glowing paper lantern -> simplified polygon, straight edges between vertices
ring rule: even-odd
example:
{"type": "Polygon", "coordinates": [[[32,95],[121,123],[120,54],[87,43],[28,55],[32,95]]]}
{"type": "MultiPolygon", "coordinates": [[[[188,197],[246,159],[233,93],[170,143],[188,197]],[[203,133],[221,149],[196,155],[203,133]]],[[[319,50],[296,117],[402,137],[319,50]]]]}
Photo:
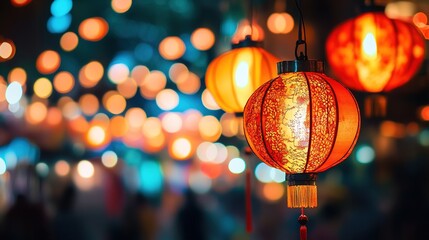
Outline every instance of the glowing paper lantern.
{"type": "Polygon", "coordinates": [[[250,147],[259,158],[271,167],[277,168],[287,173],[288,185],[287,189],[288,199],[288,208],[317,207],[317,189],[315,184],[317,173],[324,171],[338,164],[347,158],[351,152],[357,140],[360,128],[360,119],[358,105],[352,94],[338,82],[326,76],[323,72],[323,61],[286,61],[278,64],[280,76],[265,83],[253,93],[245,107],[243,115],[245,135],[250,147]]]}
{"type": "Polygon", "coordinates": [[[332,69],[342,82],[351,88],[359,91],[376,92],[389,91],[402,85],[409,81],[420,67],[424,57],[424,41],[414,26],[405,22],[400,20],[390,19],[382,13],[369,12],[361,15],[342,24],[333,30],[329,36],[326,43],[326,49],[328,61],[332,69]]]}
{"type": "Polygon", "coordinates": [[[248,38],[244,41],[240,43],[242,47],[238,47],[221,55],[212,61],[208,66],[205,78],[207,88],[211,93],[218,104],[225,112],[243,112],[243,109],[250,95],[261,85],[268,80],[274,78],[276,74],[275,64],[279,61],[276,57],[266,51],[262,48],[255,45],[257,44],[248,38]]]}

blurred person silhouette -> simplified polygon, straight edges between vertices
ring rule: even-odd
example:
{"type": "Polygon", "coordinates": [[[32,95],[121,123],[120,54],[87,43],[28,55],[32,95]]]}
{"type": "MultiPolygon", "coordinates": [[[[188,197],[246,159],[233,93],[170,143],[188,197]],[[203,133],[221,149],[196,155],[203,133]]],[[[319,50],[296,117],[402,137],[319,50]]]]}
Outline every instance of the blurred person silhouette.
{"type": "Polygon", "coordinates": [[[56,200],[56,204],[57,212],[53,219],[52,228],[53,226],[54,239],[63,240],[84,240],[89,239],[89,235],[85,225],[83,223],[82,219],[78,216],[74,210],[74,205],[76,197],[76,188],[70,181],[64,188],[62,192],[56,200]]]}
{"type": "Polygon", "coordinates": [[[35,204],[30,202],[24,194],[18,194],[13,205],[11,207],[6,213],[0,225],[0,239],[15,240],[48,240],[53,239],[50,231],[49,224],[49,220],[44,208],[42,204],[35,204]]]}
{"type": "Polygon", "coordinates": [[[184,204],[178,212],[176,222],[179,239],[186,240],[203,240],[207,239],[206,232],[206,222],[204,210],[202,208],[199,204],[195,195],[192,190],[188,189],[185,194],[185,200],[184,204]]]}

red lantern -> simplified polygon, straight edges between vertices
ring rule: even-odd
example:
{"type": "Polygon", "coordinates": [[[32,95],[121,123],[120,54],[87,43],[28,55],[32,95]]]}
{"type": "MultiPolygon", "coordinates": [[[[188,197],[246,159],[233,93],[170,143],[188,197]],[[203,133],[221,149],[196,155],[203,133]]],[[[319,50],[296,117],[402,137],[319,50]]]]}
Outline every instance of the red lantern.
{"type": "Polygon", "coordinates": [[[389,91],[402,85],[409,81],[420,67],[424,57],[424,41],[420,34],[415,27],[408,23],[401,20],[389,19],[384,13],[378,12],[368,12],[348,21],[335,28],[329,36],[326,43],[326,50],[328,62],[335,74],[347,86],[358,91],[375,92],[389,91]]]}
{"type": "Polygon", "coordinates": [[[317,207],[317,189],[315,183],[317,173],[324,171],[338,164],[347,158],[351,152],[357,140],[360,128],[360,120],[358,104],[349,90],[336,81],[326,76],[323,72],[323,62],[319,61],[298,60],[296,61],[286,61],[278,63],[278,77],[265,83],[252,94],[247,103],[244,110],[244,123],[245,135],[249,145],[257,156],[267,164],[286,172],[288,176],[288,208],[317,207]]]}

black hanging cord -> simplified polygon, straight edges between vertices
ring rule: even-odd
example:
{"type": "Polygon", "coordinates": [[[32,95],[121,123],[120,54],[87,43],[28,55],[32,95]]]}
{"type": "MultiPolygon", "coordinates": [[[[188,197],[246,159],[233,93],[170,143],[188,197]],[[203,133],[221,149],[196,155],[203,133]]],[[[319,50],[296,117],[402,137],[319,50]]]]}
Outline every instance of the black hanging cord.
{"type": "Polygon", "coordinates": [[[304,21],[303,16],[301,9],[301,1],[299,0],[295,0],[296,5],[299,13],[299,22],[298,35],[298,39],[296,43],[295,52],[295,56],[297,60],[308,60],[307,51],[306,34],[304,21]],[[301,51],[298,55],[298,49],[300,45],[303,45],[304,49],[304,52],[301,51]]]}

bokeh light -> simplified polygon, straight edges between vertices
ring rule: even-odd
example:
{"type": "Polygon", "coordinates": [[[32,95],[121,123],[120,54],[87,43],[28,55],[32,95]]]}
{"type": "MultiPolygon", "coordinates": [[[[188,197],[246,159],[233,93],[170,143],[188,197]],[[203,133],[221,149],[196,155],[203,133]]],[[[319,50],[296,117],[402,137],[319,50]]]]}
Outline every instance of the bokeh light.
{"type": "Polygon", "coordinates": [[[140,92],[143,97],[147,99],[155,99],[157,94],[163,89],[165,88],[167,82],[167,78],[163,72],[156,70],[152,70],[146,77],[143,84],[141,85],[140,86],[140,92]]]}
{"type": "Polygon", "coordinates": [[[232,159],[231,159],[228,165],[228,169],[229,169],[231,173],[238,174],[242,173],[245,169],[246,168],[246,164],[244,160],[241,158],[234,158],[232,159]]]}
{"type": "Polygon", "coordinates": [[[262,162],[258,164],[255,169],[255,176],[260,182],[267,183],[272,182],[271,167],[262,162]]]}
{"type": "Polygon", "coordinates": [[[262,190],[263,197],[269,201],[274,202],[280,200],[283,196],[285,192],[285,189],[283,185],[278,183],[272,183],[267,183],[263,185],[262,190]]]}
{"type": "Polygon", "coordinates": [[[59,54],[55,51],[51,50],[46,50],[41,53],[38,57],[36,61],[36,67],[38,71],[42,74],[50,74],[55,72],[60,66],[61,62],[61,58],[59,54]]]}
{"type": "Polygon", "coordinates": [[[118,13],[124,13],[128,11],[130,9],[132,4],[132,0],[111,0],[111,6],[114,11],[118,13]]]}
{"type": "Polygon", "coordinates": [[[199,50],[204,51],[209,49],[214,45],[215,41],[215,36],[213,32],[210,29],[206,28],[197,28],[191,35],[191,42],[194,47],[199,50]]]}
{"type": "Polygon", "coordinates": [[[140,166],[140,185],[139,189],[145,194],[150,195],[154,195],[160,193],[162,189],[163,181],[163,173],[161,168],[158,162],[152,161],[143,161],[140,166]]]}
{"type": "Polygon", "coordinates": [[[212,94],[206,88],[202,93],[201,100],[202,98],[202,102],[205,107],[210,110],[219,110],[220,108],[216,101],[215,100],[212,94]]]}
{"type": "Polygon", "coordinates": [[[184,137],[182,137],[173,140],[170,148],[169,149],[170,156],[174,159],[179,160],[184,160],[188,159],[191,155],[192,151],[192,146],[190,140],[184,137]]]}
{"type": "Polygon", "coordinates": [[[371,146],[367,145],[361,145],[363,146],[358,146],[356,152],[356,159],[359,163],[366,164],[370,163],[371,162],[375,159],[375,152],[373,148],[371,146]]]}
{"type": "Polygon", "coordinates": [[[54,170],[57,175],[63,177],[68,175],[70,171],[70,165],[64,160],[60,160],[56,162],[54,166],[54,170]]]}
{"type": "Polygon", "coordinates": [[[385,8],[385,12],[386,16],[392,19],[398,19],[406,21],[410,21],[416,11],[416,4],[410,1],[397,1],[393,2],[388,2],[385,8]]]}
{"type": "Polygon", "coordinates": [[[116,165],[118,161],[118,157],[116,153],[112,151],[107,151],[102,154],[101,159],[102,163],[105,167],[112,168],[116,165]]]}
{"type": "Polygon", "coordinates": [[[87,160],[80,160],[77,166],[77,171],[79,175],[83,178],[91,178],[94,174],[95,171],[94,168],[93,164],[87,160]]]}
{"type": "Polygon", "coordinates": [[[218,152],[218,150],[215,144],[211,142],[203,142],[199,144],[196,151],[197,157],[203,162],[212,162],[216,159],[218,152]]]}
{"type": "Polygon", "coordinates": [[[178,113],[168,112],[169,113],[165,113],[162,117],[162,126],[165,131],[169,133],[174,133],[178,132],[182,128],[183,122],[181,117],[178,113]]]}
{"type": "Polygon", "coordinates": [[[198,127],[200,135],[204,140],[213,142],[218,140],[221,134],[222,130],[220,123],[216,117],[210,115],[202,117],[198,124],[198,127]]]}
{"type": "Polygon", "coordinates": [[[264,40],[265,36],[264,32],[260,25],[255,21],[254,20],[250,26],[248,19],[243,19],[245,20],[240,21],[234,34],[231,40],[232,44],[236,44],[245,39],[245,37],[251,35],[251,38],[253,41],[260,42],[264,40]]]}
{"type": "Polygon", "coordinates": [[[125,135],[128,130],[128,124],[126,119],[122,116],[118,115],[119,116],[114,116],[112,119],[111,117],[109,129],[112,136],[117,138],[122,137],[125,135]]]}
{"type": "Polygon", "coordinates": [[[95,126],[91,126],[88,131],[86,137],[86,139],[89,145],[93,147],[98,147],[102,146],[106,143],[107,139],[106,133],[105,129],[100,126],[94,125],[95,126]]]}
{"type": "Polygon", "coordinates": [[[54,88],[58,93],[62,93],[64,94],[70,92],[73,88],[75,84],[75,80],[73,76],[70,72],[64,71],[60,71],[62,72],[58,72],[53,79],[53,84],[54,88]]]}
{"type": "Polygon", "coordinates": [[[138,88],[137,84],[133,78],[128,78],[123,82],[119,83],[117,86],[117,91],[124,97],[128,99],[134,97],[138,89],[138,88]]]}
{"type": "Polygon", "coordinates": [[[158,118],[154,117],[148,117],[144,122],[142,128],[142,134],[148,138],[154,138],[162,134],[162,124],[160,120],[158,118]]]}
{"type": "Polygon", "coordinates": [[[80,37],[86,40],[91,41],[99,41],[105,37],[107,35],[109,28],[107,21],[100,17],[92,17],[94,18],[89,18],[82,21],[79,26],[78,31],[80,37]]]}
{"type": "Polygon", "coordinates": [[[4,159],[0,157],[0,175],[3,175],[6,171],[6,164],[4,159]]]}
{"type": "Polygon", "coordinates": [[[113,114],[119,114],[123,112],[125,110],[126,106],[126,101],[124,97],[117,92],[115,91],[109,91],[105,93],[102,100],[104,108],[113,114]]]}
{"type": "Polygon", "coordinates": [[[10,40],[4,40],[0,39],[0,62],[12,59],[14,56],[16,52],[16,48],[14,42],[10,40]]]}
{"type": "Polygon", "coordinates": [[[88,116],[91,116],[97,113],[99,109],[99,103],[98,98],[94,95],[89,93],[87,94],[83,94],[79,99],[79,105],[82,112],[84,114],[88,116]]]}
{"type": "Polygon", "coordinates": [[[172,64],[169,70],[169,76],[172,81],[176,83],[180,82],[180,79],[186,79],[184,78],[189,74],[189,71],[186,65],[182,63],[176,63],[172,64]],[[181,76],[186,76],[184,77],[181,76]]]}
{"type": "Polygon", "coordinates": [[[65,32],[60,39],[60,45],[63,50],[68,52],[72,51],[78,46],[79,40],[77,34],[76,34],[73,32],[65,32]]]}
{"type": "Polygon", "coordinates": [[[13,82],[17,82],[21,84],[21,86],[25,86],[27,79],[27,75],[26,71],[22,68],[18,67],[16,67],[9,72],[8,77],[8,81],[9,83],[13,82]]]}
{"type": "Polygon", "coordinates": [[[108,73],[108,77],[112,83],[119,84],[126,81],[127,80],[130,73],[128,66],[122,63],[116,63],[118,64],[114,64],[109,68],[108,73]]]}
{"type": "Polygon", "coordinates": [[[96,85],[102,78],[104,74],[104,68],[102,64],[100,62],[96,61],[91,61],[83,67],[82,66],[81,72],[79,78],[80,78],[80,82],[83,87],[91,87],[96,85]]]}
{"type": "Polygon", "coordinates": [[[199,91],[201,84],[200,78],[194,73],[190,72],[187,74],[181,74],[179,78],[176,83],[178,88],[182,93],[189,94],[194,94],[199,91]]]}
{"type": "Polygon", "coordinates": [[[149,75],[150,71],[146,66],[140,65],[138,65],[134,67],[131,72],[131,78],[134,79],[134,80],[138,86],[139,86],[143,85],[146,77],[147,76],[149,75]]]}
{"type": "Polygon", "coordinates": [[[159,108],[163,110],[168,111],[174,109],[179,103],[179,95],[174,90],[170,89],[163,89],[165,90],[161,90],[156,96],[156,102],[159,108]]]}
{"type": "Polygon", "coordinates": [[[50,107],[48,110],[46,118],[46,123],[50,125],[51,126],[56,126],[60,124],[62,122],[63,118],[61,111],[58,108],[54,107],[50,107]]]}
{"type": "Polygon", "coordinates": [[[41,123],[46,117],[48,112],[48,110],[45,104],[41,102],[34,102],[28,106],[27,107],[25,113],[25,118],[27,122],[34,125],[37,124],[41,123]]]}
{"type": "Polygon", "coordinates": [[[37,173],[39,176],[44,177],[48,176],[49,172],[49,167],[46,163],[40,162],[36,164],[35,169],[37,173]]]}
{"type": "Polygon", "coordinates": [[[10,1],[13,6],[18,7],[22,7],[27,5],[33,0],[12,0],[10,1]]]}
{"type": "Polygon", "coordinates": [[[41,98],[45,99],[50,97],[53,89],[52,84],[47,78],[40,78],[36,80],[33,87],[34,93],[34,94],[40,98],[41,98]]]}
{"type": "Polygon", "coordinates": [[[281,12],[283,13],[273,13],[268,17],[267,24],[268,29],[273,33],[278,34],[286,34],[292,31],[292,30],[294,26],[294,21],[291,15],[285,12],[281,12]]]}
{"type": "Polygon", "coordinates": [[[426,14],[422,12],[417,12],[413,17],[413,22],[418,28],[422,28],[426,26],[428,22],[428,18],[426,14]]]}
{"type": "Polygon", "coordinates": [[[6,100],[9,104],[15,104],[19,102],[22,97],[23,92],[22,90],[22,86],[17,82],[13,82],[9,84],[6,90],[5,96],[6,100]]]}
{"type": "Polygon", "coordinates": [[[186,48],[184,42],[178,37],[172,36],[164,38],[160,43],[159,46],[159,52],[162,57],[167,60],[175,60],[181,57],[182,57],[185,52],[186,48]]]}
{"type": "Polygon", "coordinates": [[[127,121],[130,128],[138,129],[142,128],[143,124],[147,117],[146,112],[142,109],[137,107],[133,107],[133,108],[128,109],[125,115],[125,117],[127,121]]]}

